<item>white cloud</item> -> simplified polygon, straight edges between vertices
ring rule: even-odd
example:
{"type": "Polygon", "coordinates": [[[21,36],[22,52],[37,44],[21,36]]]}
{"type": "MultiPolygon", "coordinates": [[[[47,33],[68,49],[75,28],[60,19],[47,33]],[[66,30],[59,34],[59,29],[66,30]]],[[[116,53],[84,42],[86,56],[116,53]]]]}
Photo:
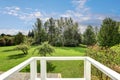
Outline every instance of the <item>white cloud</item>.
{"type": "Polygon", "coordinates": [[[32,9],[31,8],[26,8],[26,10],[28,10],[29,12],[26,11],[23,11],[23,9],[20,9],[20,7],[17,7],[17,6],[6,7],[4,8],[3,14],[13,15],[12,16],[18,17],[19,19],[21,19],[21,20],[29,21],[33,19],[38,18],[38,17],[42,17],[42,13],[39,11],[34,10],[34,11],[31,11],[32,9]],[[30,10],[30,11],[29,10],[30,10]]]}
{"type": "Polygon", "coordinates": [[[5,7],[6,10],[18,10],[16,11],[20,10],[20,8],[16,6],[13,6],[9,7],[5,7]]]}
{"type": "Polygon", "coordinates": [[[28,30],[24,30],[16,29],[0,29],[0,34],[4,33],[5,34],[9,34],[14,35],[18,33],[18,32],[22,32],[25,36],[26,35],[28,34],[28,30]]]}
{"type": "Polygon", "coordinates": [[[88,24],[89,25],[96,26],[100,26],[100,25],[102,21],[105,17],[105,15],[101,14],[95,14],[91,13],[90,7],[88,7],[87,8],[86,3],[88,0],[73,0],[72,2],[73,4],[76,8],[73,10],[68,10],[63,14],[62,14],[59,16],[66,17],[71,17],[76,21],[79,23],[79,28],[81,33],[83,33],[86,29],[88,24]]]}
{"type": "Polygon", "coordinates": [[[79,7],[77,8],[84,8],[84,6],[86,2],[86,0],[74,0],[71,2],[79,7]]]}
{"type": "Polygon", "coordinates": [[[40,12],[35,12],[34,15],[35,17],[39,17],[42,16],[40,12]]]}
{"type": "Polygon", "coordinates": [[[22,19],[23,20],[28,21],[32,20],[36,18],[42,17],[42,16],[41,12],[37,11],[37,12],[26,13],[22,12],[23,13],[19,14],[18,18],[22,19]]]}
{"type": "Polygon", "coordinates": [[[79,25],[79,29],[82,34],[83,34],[87,27],[86,25],[79,25]]]}
{"type": "Polygon", "coordinates": [[[88,12],[90,8],[85,6],[85,5],[87,1],[88,0],[73,0],[72,3],[76,6],[76,10],[79,12],[84,13],[84,12],[88,12]]]}
{"type": "Polygon", "coordinates": [[[4,14],[8,14],[14,16],[18,16],[20,14],[18,14],[20,10],[20,8],[15,6],[11,6],[13,7],[5,7],[5,10],[3,12],[4,14]]]}
{"type": "Polygon", "coordinates": [[[72,2],[75,7],[75,9],[73,10],[68,10],[64,13],[59,16],[66,17],[71,17],[81,25],[83,26],[86,25],[96,25],[96,26],[100,25],[102,20],[104,19],[106,15],[100,14],[93,14],[90,9],[90,7],[87,7],[86,4],[88,0],[73,0],[72,2]]]}
{"type": "Polygon", "coordinates": [[[73,10],[68,10],[63,14],[60,16],[65,17],[71,17],[75,20],[80,23],[84,21],[90,20],[91,19],[90,12],[89,10],[91,9],[85,6],[85,5],[87,1],[88,0],[73,0],[72,2],[73,4],[76,8],[73,10]]]}
{"type": "Polygon", "coordinates": [[[16,7],[15,10],[20,10],[20,8],[18,7],[16,7]]]}

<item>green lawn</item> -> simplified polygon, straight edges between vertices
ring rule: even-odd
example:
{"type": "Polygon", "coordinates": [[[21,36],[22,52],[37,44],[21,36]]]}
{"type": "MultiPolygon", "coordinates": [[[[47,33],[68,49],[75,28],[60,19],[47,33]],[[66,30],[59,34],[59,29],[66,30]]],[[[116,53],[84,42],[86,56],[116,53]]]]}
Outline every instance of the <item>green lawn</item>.
{"type": "MultiPolygon", "coordinates": [[[[29,54],[27,55],[23,55],[21,51],[16,51],[12,50],[16,47],[15,46],[11,46],[9,47],[0,47],[0,71],[6,71],[22,62],[29,58],[33,56],[40,56],[40,55],[36,53],[32,54],[36,46],[32,46],[30,50],[29,49],[29,54]]],[[[48,62],[52,64],[53,70],[50,70],[50,72],[57,73],[61,73],[62,75],[62,77],[82,77],[83,75],[83,62],[81,61],[51,61],[53,62],[48,62]]],[[[55,53],[52,54],[52,56],[84,56],[84,55],[86,48],[78,47],[56,47],[55,49],[55,53]]],[[[29,66],[22,71],[29,71],[28,68],[29,70],[29,66]]]]}

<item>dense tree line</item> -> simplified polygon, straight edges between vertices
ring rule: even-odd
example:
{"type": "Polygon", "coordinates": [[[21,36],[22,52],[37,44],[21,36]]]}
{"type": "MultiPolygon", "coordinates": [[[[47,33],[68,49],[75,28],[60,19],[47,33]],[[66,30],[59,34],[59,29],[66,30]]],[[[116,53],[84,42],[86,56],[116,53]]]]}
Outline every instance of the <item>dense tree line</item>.
{"type": "Polygon", "coordinates": [[[89,46],[97,44],[104,47],[109,46],[107,47],[120,43],[120,23],[109,18],[106,18],[104,19],[102,24],[100,28],[91,26],[92,25],[88,25],[88,26],[83,34],[81,34],[79,29],[77,28],[79,27],[78,23],[73,21],[72,18],[65,18],[55,19],[51,18],[47,20],[47,21],[43,23],[38,17],[37,20],[35,24],[34,25],[34,29],[30,32],[29,32],[28,36],[31,37],[33,37],[35,41],[34,43],[36,43],[37,45],[37,43],[41,44],[42,42],[47,41],[52,45],[57,46],[77,46],[81,43],[89,46]]]}
{"type": "MultiPolygon", "coordinates": [[[[34,31],[34,39],[36,44],[39,44],[37,43],[41,44],[43,42],[48,41],[51,45],[58,46],[78,46],[81,42],[81,33],[79,31],[78,27],[78,23],[73,21],[72,18],[65,18],[55,19],[51,18],[47,20],[43,25],[43,23],[38,17],[37,20],[35,24],[34,23],[34,27],[32,31],[34,31]]],[[[30,32],[29,35],[33,33],[31,32],[30,32]]]]}
{"type": "Polygon", "coordinates": [[[0,35],[0,46],[10,46],[15,44],[14,41],[14,37],[10,35],[5,35],[4,33],[0,35]]]}
{"type": "Polygon", "coordinates": [[[87,45],[92,45],[96,44],[102,47],[110,47],[120,43],[120,23],[116,21],[111,19],[112,18],[105,18],[103,21],[101,26],[99,30],[97,27],[94,27],[94,28],[90,25],[89,25],[83,34],[83,43],[87,45]]]}
{"type": "Polygon", "coordinates": [[[23,43],[24,41],[25,36],[20,32],[19,32],[15,35],[8,35],[4,34],[4,33],[0,35],[0,46],[8,46],[17,45],[23,43]]]}
{"type": "MultiPolygon", "coordinates": [[[[51,18],[44,22],[44,23],[39,19],[41,18],[37,18],[37,19],[34,25],[32,30],[28,32],[28,39],[31,43],[32,39],[34,39],[33,44],[40,44],[46,41],[48,41],[51,45],[58,46],[77,46],[82,43],[89,46],[97,44],[103,47],[110,47],[120,43],[120,22],[118,22],[109,18],[106,18],[104,19],[100,28],[89,25],[88,26],[82,35],[80,32],[79,28],[79,26],[77,22],[73,21],[73,19],[71,18],[65,18],[55,19],[51,18]],[[30,37],[32,38],[29,38],[30,37]]],[[[23,43],[25,39],[25,34],[24,36],[21,32],[17,32],[19,33],[15,35],[9,35],[1,34],[0,37],[0,46],[8,46],[15,45],[23,43]]]]}

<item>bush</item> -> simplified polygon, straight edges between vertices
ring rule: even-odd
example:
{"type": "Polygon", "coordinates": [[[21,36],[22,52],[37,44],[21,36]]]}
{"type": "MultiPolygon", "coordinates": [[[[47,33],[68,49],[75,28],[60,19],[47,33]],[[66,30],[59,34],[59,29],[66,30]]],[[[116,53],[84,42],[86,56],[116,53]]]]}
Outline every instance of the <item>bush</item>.
{"type": "Polygon", "coordinates": [[[17,45],[15,49],[16,50],[21,50],[24,54],[28,54],[29,46],[25,44],[19,44],[21,45],[17,45]]]}
{"type": "Polygon", "coordinates": [[[4,38],[6,42],[6,46],[10,46],[14,45],[14,39],[11,37],[5,36],[4,38]]]}
{"type": "Polygon", "coordinates": [[[15,44],[14,41],[13,37],[12,39],[11,37],[9,40],[8,38],[7,45],[10,46],[11,46],[15,44]]]}
{"type": "MultiPolygon", "coordinates": [[[[118,58],[118,56],[117,58],[118,54],[116,52],[108,48],[103,48],[102,46],[102,48],[96,45],[95,46],[89,47],[90,48],[86,51],[86,55],[89,56],[103,64],[113,69],[114,70],[115,70],[114,67],[116,65],[118,65],[118,60],[117,62],[118,58]]],[[[93,69],[92,74],[92,75],[96,76],[101,80],[105,80],[103,79],[108,80],[109,80],[108,76],[107,76],[97,69],[92,67],[92,71],[93,69]]]]}
{"type": "Polygon", "coordinates": [[[4,38],[1,38],[0,41],[0,46],[5,46],[6,44],[6,42],[4,38]]]}
{"type": "Polygon", "coordinates": [[[117,45],[116,45],[110,48],[112,50],[117,53],[117,57],[116,55],[117,59],[116,61],[119,66],[120,66],[120,44],[119,44],[117,45]]]}
{"type": "Polygon", "coordinates": [[[53,47],[49,44],[47,43],[49,42],[46,42],[42,43],[42,45],[35,49],[34,52],[37,50],[38,50],[38,54],[43,55],[41,56],[46,56],[47,54],[51,55],[51,53],[53,53],[55,51],[53,47]]]}

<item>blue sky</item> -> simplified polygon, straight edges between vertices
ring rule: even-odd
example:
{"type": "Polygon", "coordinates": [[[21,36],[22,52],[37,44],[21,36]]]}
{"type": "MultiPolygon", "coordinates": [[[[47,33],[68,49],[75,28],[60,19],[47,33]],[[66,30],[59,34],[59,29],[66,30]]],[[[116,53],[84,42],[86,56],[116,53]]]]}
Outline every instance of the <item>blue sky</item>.
{"type": "Polygon", "coordinates": [[[115,20],[120,21],[120,5],[119,7],[120,0],[0,0],[0,34],[2,33],[11,34],[15,34],[19,31],[24,32],[22,33],[27,34],[28,31],[32,29],[32,24],[33,26],[36,19],[36,18],[40,18],[44,21],[51,17],[55,18],[66,17],[71,17],[80,24],[79,25],[79,26],[82,33],[85,29],[87,25],[100,26],[103,19],[107,17],[109,17],[115,20]]]}

